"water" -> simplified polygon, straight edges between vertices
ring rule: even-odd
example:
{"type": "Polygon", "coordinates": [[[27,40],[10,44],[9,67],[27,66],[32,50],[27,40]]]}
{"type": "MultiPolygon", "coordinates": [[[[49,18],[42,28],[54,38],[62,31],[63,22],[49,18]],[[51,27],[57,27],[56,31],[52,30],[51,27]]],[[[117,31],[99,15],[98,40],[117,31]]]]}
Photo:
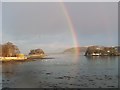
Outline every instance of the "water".
{"type": "Polygon", "coordinates": [[[48,57],[53,57],[56,59],[42,59],[44,60],[39,59],[34,61],[26,62],[16,62],[6,63],[2,64],[2,87],[17,88],[62,88],[100,88],[98,87],[107,88],[117,88],[118,86],[118,57],[86,57],[81,55],[77,58],[75,60],[74,55],[70,54],[57,54],[55,55],[51,55],[48,57]]]}

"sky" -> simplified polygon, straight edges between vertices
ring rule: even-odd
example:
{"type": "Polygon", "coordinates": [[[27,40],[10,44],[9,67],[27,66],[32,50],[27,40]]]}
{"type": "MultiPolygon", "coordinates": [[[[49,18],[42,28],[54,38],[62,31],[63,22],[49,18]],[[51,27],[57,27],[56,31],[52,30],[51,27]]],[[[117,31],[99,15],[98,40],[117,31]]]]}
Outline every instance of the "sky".
{"type": "Polygon", "coordinates": [[[0,1],[0,43],[2,43],[2,3],[0,1]]]}
{"type": "Polygon", "coordinates": [[[24,53],[28,53],[30,49],[41,48],[46,52],[60,52],[67,48],[72,47],[74,47],[74,40],[76,40],[80,46],[99,45],[110,46],[114,46],[118,45],[118,9],[117,2],[106,3],[104,2],[99,3],[91,2],[84,3],[82,2],[67,2],[63,4],[64,8],[62,6],[60,2],[31,2],[3,2],[2,5],[2,35],[0,35],[1,38],[2,36],[2,43],[8,42],[8,41],[12,42],[17,45],[20,49],[20,51],[24,53]],[[75,37],[73,37],[73,34],[70,29],[72,27],[77,36],[77,40],[75,37]],[[69,20],[71,21],[72,25],[70,26],[67,18],[64,11],[69,15],[69,20]]]}

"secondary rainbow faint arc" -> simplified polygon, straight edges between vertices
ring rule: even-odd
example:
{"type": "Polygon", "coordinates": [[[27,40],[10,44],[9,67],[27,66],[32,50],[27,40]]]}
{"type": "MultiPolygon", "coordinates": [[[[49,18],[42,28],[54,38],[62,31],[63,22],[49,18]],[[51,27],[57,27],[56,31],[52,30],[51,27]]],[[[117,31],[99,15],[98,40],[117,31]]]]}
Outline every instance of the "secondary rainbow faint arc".
{"type": "MultiPolygon", "coordinates": [[[[78,47],[79,46],[77,34],[73,23],[72,22],[72,18],[71,18],[67,9],[65,5],[64,6],[64,2],[60,2],[60,4],[62,8],[63,11],[68,23],[69,27],[70,30],[73,38],[74,47],[78,47]]],[[[79,49],[75,48],[76,55],[77,54],[79,54],[79,49]]]]}

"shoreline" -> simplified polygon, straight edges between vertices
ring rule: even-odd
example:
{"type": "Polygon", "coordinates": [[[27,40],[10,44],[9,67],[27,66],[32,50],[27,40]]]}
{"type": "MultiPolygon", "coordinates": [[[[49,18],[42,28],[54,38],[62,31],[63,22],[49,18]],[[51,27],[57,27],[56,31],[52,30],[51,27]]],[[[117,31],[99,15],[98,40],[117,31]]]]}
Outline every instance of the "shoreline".
{"type": "Polygon", "coordinates": [[[39,60],[48,59],[56,59],[53,57],[48,57],[46,58],[33,58],[21,59],[17,60],[17,59],[12,60],[14,59],[6,60],[0,60],[0,62],[4,63],[7,62],[24,62],[35,61],[41,59],[39,60]]]}

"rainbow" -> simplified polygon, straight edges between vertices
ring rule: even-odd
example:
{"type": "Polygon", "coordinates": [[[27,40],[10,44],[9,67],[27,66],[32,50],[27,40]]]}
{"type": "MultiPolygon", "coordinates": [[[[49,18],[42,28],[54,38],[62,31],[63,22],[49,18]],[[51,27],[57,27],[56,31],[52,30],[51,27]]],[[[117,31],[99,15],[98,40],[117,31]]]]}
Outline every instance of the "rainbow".
{"type": "MultiPolygon", "coordinates": [[[[60,2],[60,6],[61,6],[64,14],[68,23],[69,29],[71,33],[72,34],[74,47],[78,47],[79,45],[77,35],[76,30],[72,21],[72,18],[70,16],[66,6],[65,6],[64,2],[60,2]]],[[[80,52],[78,48],[75,48],[75,55],[79,55],[79,51],[80,52]]]]}

